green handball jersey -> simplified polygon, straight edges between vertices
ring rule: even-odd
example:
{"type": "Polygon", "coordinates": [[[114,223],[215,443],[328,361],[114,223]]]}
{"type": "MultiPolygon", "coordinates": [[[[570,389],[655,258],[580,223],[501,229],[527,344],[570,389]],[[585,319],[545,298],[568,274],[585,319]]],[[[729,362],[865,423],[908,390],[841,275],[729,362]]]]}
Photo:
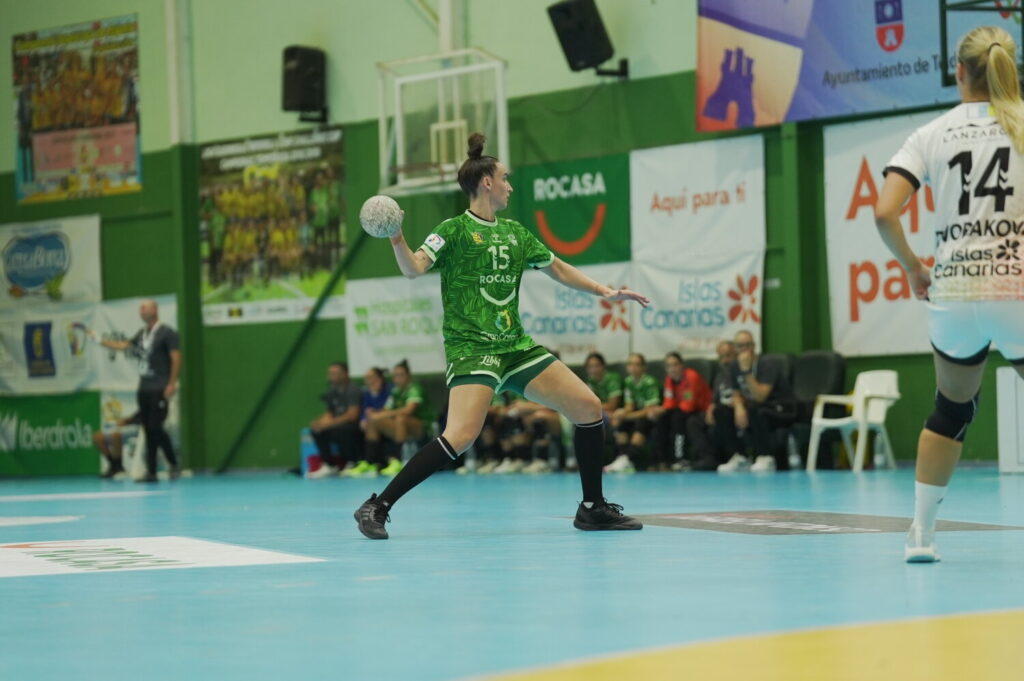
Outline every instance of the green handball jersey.
{"type": "Polygon", "coordinates": [[[623,395],[623,384],[621,376],[612,372],[606,372],[602,380],[596,382],[588,377],[587,384],[602,403],[614,397],[623,395]]]}
{"type": "Polygon", "coordinates": [[[485,221],[468,212],[443,222],[426,239],[421,248],[433,262],[432,269],[440,271],[444,314],[443,330],[446,358],[449,363],[461,358],[485,355],[499,355],[526,349],[536,344],[525,332],[519,316],[519,289],[522,276],[527,267],[537,269],[550,266],[554,258],[550,250],[523,226],[514,221],[498,217],[493,223],[485,221]]]}
{"type": "Polygon", "coordinates": [[[642,409],[652,406],[660,405],[662,401],[661,387],[652,376],[645,374],[638,380],[628,375],[624,380],[624,404],[633,406],[634,410],[642,409]]]}
{"type": "Polygon", "coordinates": [[[427,402],[422,388],[418,383],[412,382],[403,389],[394,386],[383,409],[394,410],[400,409],[411,403],[417,404],[412,416],[426,423],[432,422],[435,417],[433,410],[427,402]]]}

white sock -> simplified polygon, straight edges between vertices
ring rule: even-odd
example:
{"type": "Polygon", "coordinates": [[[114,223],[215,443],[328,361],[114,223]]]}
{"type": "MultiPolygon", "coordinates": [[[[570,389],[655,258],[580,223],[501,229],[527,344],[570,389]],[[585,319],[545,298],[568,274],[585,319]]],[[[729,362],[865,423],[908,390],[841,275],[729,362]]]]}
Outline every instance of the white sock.
{"type": "Polygon", "coordinates": [[[937,486],[915,481],[915,511],[914,524],[926,531],[934,530],[939,506],[947,490],[948,486],[937,486]]]}

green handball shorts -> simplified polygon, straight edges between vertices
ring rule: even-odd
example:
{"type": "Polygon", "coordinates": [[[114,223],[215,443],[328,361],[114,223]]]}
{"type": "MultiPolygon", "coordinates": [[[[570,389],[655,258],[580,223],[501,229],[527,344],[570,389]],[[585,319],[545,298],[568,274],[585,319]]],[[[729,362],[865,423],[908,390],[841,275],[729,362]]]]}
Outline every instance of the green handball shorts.
{"type": "Polygon", "coordinates": [[[446,375],[446,381],[449,388],[469,384],[477,384],[491,387],[497,393],[511,391],[524,396],[527,384],[555,361],[555,357],[542,346],[534,346],[530,348],[509,353],[459,358],[448,364],[446,375]]]}

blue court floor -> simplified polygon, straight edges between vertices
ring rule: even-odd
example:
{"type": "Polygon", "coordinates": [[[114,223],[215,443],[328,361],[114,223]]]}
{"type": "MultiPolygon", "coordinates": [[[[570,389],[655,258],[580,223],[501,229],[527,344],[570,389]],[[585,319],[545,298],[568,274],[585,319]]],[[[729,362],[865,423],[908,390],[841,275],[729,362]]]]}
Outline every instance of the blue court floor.
{"type": "MultiPolygon", "coordinates": [[[[641,474],[605,477],[605,494],[628,512],[679,526],[649,524],[642,532],[582,533],[570,525],[580,491],[576,475],[489,477],[437,475],[401,501],[392,512],[391,541],[366,541],[355,528],[351,513],[383,480],[306,480],[275,474],[200,477],[150,486],[85,479],[0,481],[0,679],[7,681],[155,679],[435,680],[480,679],[529,670],[506,678],[712,678],[687,672],[685,659],[660,672],[642,672],[646,653],[693,649],[693,644],[735,642],[713,678],[796,678],[753,674],[743,659],[768,645],[760,634],[825,630],[832,627],[1005,611],[1014,616],[1024,609],[1024,534],[1022,530],[966,527],[939,533],[940,564],[908,566],[902,562],[903,529],[912,513],[912,472],[737,474],[641,474]],[[618,661],[620,671],[607,675],[578,668],[593,659],[618,661]]],[[[985,468],[959,470],[940,518],[993,526],[1024,526],[1024,479],[985,468]]],[[[850,638],[848,654],[824,660],[830,679],[856,667],[860,650],[850,638]]],[[[917,645],[963,656],[969,669],[972,652],[926,634],[917,645]]],[[[869,674],[849,676],[875,681],[897,677],[884,663],[869,674]]],[[[817,648],[797,647],[774,658],[821,655],[817,648]]],[[[984,615],[963,625],[968,632],[991,630],[984,615]]],[[[922,655],[905,644],[892,655],[922,655]]],[[[1019,644],[1007,654],[1019,662],[1019,644]]]]}

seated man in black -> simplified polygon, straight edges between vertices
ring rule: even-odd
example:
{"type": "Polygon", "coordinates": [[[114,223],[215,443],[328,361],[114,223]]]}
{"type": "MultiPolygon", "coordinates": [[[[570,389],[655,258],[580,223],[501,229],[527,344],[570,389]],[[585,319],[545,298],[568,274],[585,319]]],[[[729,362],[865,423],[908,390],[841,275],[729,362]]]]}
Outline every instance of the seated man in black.
{"type": "Polygon", "coordinates": [[[350,379],[348,365],[344,362],[333,362],[328,369],[328,389],[321,397],[325,404],[325,412],[310,424],[311,433],[319,451],[322,463],[321,467],[308,476],[315,478],[337,475],[344,466],[346,461],[351,462],[362,457],[362,434],[359,424],[359,416],[361,401],[361,391],[350,379]],[[339,452],[335,455],[331,444],[337,445],[339,452]]]}
{"type": "Polygon", "coordinates": [[[756,457],[752,465],[743,452],[735,452],[728,462],[718,467],[721,472],[744,470],[771,472],[777,469],[774,435],[777,428],[791,418],[788,412],[794,403],[793,392],[783,366],[769,361],[765,361],[757,354],[752,334],[748,331],[739,331],[734,338],[737,358],[733,374],[735,381],[732,416],[735,420],[730,424],[728,410],[716,410],[715,415],[716,424],[723,429],[734,428],[744,432],[744,440],[756,457]]]}

